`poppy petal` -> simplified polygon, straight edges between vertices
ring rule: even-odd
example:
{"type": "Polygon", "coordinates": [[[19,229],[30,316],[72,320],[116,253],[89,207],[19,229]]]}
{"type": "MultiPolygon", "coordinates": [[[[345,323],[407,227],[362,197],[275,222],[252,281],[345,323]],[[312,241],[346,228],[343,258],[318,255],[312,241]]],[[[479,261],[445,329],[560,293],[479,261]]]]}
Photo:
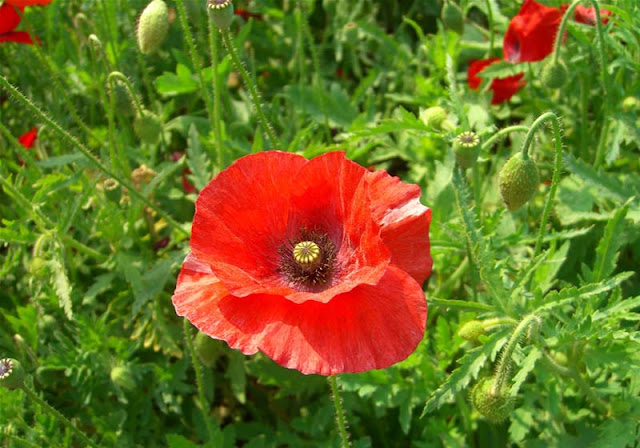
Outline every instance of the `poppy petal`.
{"type": "Polygon", "coordinates": [[[391,251],[391,262],[408,273],[420,284],[429,276],[433,262],[430,255],[429,228],[431,217],[431,210],[420,203],[421,190],[417,185],[405,184],[398,178],[389,175],[383,170],[368,174],[371,185],[372,211],[373,217],[381,229],[381,237],[385,245],[391,251]]]}
{"type": "Polygon", "coordinates": [[[21,20],[21,17],[17,10],[12,6],[6,3],[0,6],[0,35],[7,33],[14,30],[19,24],[21,20]]]}
{"type": "Polygon", "coordinates": [[[0,35],[0,42],[13,42],[33,45],[34,42],[28,32],[18,31],[16,32],[11,32],[0,35]]]}
{"type": "Polygon", "coordinates": [[[216,277],[206,273],[207,267],[189,256],[181,271],[177,287],[172,299],[178,315],[184,316],[203,332],[226,341],[233,348],[239,349],[247,355],[261,351],[281,365],[309,374],[332,375],[345,372],[357,372],[387,367],[406,358],[413,352],[423,336],[426,322],[427,308],[422,289],[409,275],[397,268],[390,266],[377,286],[363,285],[346,294],[338,295],[328,304],[310,301],[298,305],[279,296],[255,295],[240,298],[229,295],[216,277]]]}
{"type": "Polygon", "coordinates": [[[512,63],[540,61],[552,52],[556,36],[563,14],[561,9],[548,7],[531,0],[525,0],[518,14],[512,18],[504,37],[503,48],[504,59],[512,63]]]}
{"type": "MultiPolygon", "coordinates": [[[[492,80],[490,87],[493,93],[491,104],[496,105],[508,101],[521,88],[527,83],[522,80],[524,73],[504,78],[497,78],[492,80]]],[[[474,90],[478,89],[482,81],[481,77],[477,76],[482,70],[500,59],[497,57],[488,59],[473,61],[468,68],[467,74],[468,76],[467,81],[470,88],[474,90]]]]}
{"type": "Polygon", "coordinates": [[[53,1],[51,0],[4,0],[4,3],[18,7],[22,7],[38,5],[45,5],[49,4],[53,1]]]}
{"type": "Polygon", "coordinates": [[[19,143],[27,149],[32,148],[35,143],[37,136],[37,128],[34,128],[29,131],[21,135],[18,139],[19,143]]]}

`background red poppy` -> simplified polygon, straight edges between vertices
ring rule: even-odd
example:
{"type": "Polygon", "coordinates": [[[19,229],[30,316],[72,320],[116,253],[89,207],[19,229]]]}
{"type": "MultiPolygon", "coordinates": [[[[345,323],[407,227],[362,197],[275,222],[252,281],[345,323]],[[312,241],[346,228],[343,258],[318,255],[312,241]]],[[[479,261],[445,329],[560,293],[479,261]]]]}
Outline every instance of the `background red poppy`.
{"type": "MultiPolygon", "coordinates": [[[[491,81],[490,89],[493,93],[491,104],[493,105],[500,104],[508,100],[522,87],[527,83],[522,80],[524,73],[504,78],[497,78],[491,81]]],[[[467,75],[467,82],[470,89],[475,90],[479,88],[483,79],[477,75],[488,66],[500,60],[499,58],[490,58],[487,59],[472,61],[468,68],[467,75]]]]}

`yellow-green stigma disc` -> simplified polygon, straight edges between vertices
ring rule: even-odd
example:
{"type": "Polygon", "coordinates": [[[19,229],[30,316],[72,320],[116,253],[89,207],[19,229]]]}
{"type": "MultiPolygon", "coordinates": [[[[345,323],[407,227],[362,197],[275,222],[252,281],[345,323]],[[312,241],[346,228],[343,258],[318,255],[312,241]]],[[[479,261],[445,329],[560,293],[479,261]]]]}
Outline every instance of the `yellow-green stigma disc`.
{"type": "Polygon", "coordinates": [[[295,260],[300,266],[305,268],[309,267],[313,267],[321,261],[321,252],[319,246],[315,242],[311,241],[303,241],[296,244],[293,249],[293,256],[295,260]]]}

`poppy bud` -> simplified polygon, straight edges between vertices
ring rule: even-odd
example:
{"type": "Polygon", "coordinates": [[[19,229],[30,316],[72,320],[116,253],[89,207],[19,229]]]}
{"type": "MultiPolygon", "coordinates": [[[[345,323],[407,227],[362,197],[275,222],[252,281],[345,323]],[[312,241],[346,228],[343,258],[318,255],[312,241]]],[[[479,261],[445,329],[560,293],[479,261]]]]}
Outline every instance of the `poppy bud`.
{"type": "Polygon", "coordinates": [[[136,386],[136,382],[132,371],[129,367],[121,365],[115,367],[111,369],[110,376],[111,380],[115,386],[121,389],[129,391],[133,390],[136,386]]]}
{"type": "Polygon", "coordinates": [[[34,277],[42,277],[46,275],[47,271],[47,262],[43,257],[36,256],[29,261],[28,266],[28,270],[30,274],[34,277]]]}
{"type": "Polygon", "coordinates": [[[637,98],[633,96],[629,96],[624,99],[622,103],[622,107],[623,111],[627,113],[631,112],[635,112],[640,110],[640,99],[637,98]]]}
{"type": "Polygon", "coordinates": [[[567,82],[568,71],[566,66],[561,60],[555,61],[553,59],[545,64],[541,72],[541,78],[542,84],[551,89],[557,89],[563,86],[567,82]]]}
{"type": "Polygon", "coordinates": [[[515,400],[509,396],[507,391],[504,387],[499,390],[494,390],[494,378],[490,377],[484,377],[473,388],[471,394],[471,400],[475,408],[491,423],[499,423],[508,418],[514,408],[515,400]]]}
{"type": "Polygon", "coordinates": [[[12,358],[5,358],[0,361],[0,386],[10,389],[20,388],[24,384],[25,372],[20,362],[12,358]]]}
{"type": "Polygon", "coordinates": [[[445,1],[444,5],[441,12],[441,19],[446,29],[452,30],[459,34],[463,34],[464,28],[464,19],[462,11],[456,4],[450,1],[445,1]]]}
{"type": "Polygon", "coordinates": [[[482,322],[477,320],[472,320],[463,324],[459,329],[457,333],[459,336],[466,340],[472,341],[476,341],[479,337],[485,334],[485,330],[484,326],[482,322]]]}
{"type": "Polygon", "coordinates": [[[95,34],[91,34],[88,38],[89,43],[93,49],[93,50],[97,52],[101,52],[103,48],[103,46],[101,40],[95,34]]]}
{"type": "Polygon", "coordinates": [[[129,91],[123,81],[117,79],[112,81],[107,81],[107,91],[110,96],[113,97],[115,110],[125,116],[129,117],[135,115],[135,108],[129,91]]]}
{"type": "Polygon", "coordinates": [[[458,164],[462,169],[470,168],[476,163],[480,148],[480,140],[477,134],[473,132],[467,131],[458,135],[454,140],[453,148],[455,157],[458,164]]]}
{"type": "Polygon", "coordinates": [[[134,121],[134,130],[139,139],[144,143],[150,144],[155,144],[158,140],[159,135],[162,131],[162,124],[160,118],[155,114],[149,111],[143,111],[142,115],[138,115],[134,121]]]}
{"type": "Polygon", "coordinates": [[[201,332],[198,332],[195,338],[194,344],[196,353],[201,362],[208,367],[212,367],[223,353],[223,346],[221,341],[214,339],[207,335],[201,332]]]}
{"type": "Polygon", "coordinates": [[[162,0],[152,0],[142,12],[139,19],[137,29],[137,38],[140,51],[144,54],[150,54],[158,50],[166,38],[168,33],[169,25],[169,12],[166,3],[162,0]]]}
{"type": "Polygon", "coordinates": [[[427,108],[420,113],[420,118],[424,124],[434,129],[439,130],[451,130],[452,127],[448,120],[447,121],[448,115],[447,111],[443,108],[439,106],[435,106],[427,108]]]}
{"type": "Polygon", "coordinates": [[[528,157],[524,159],[523,154],[519,152],[510,158],[503,167],[499,175],[499,182],[501,194],[505,203],[510,211],[515,211],[527,202],[537,191],[540,180],[539,171],[534,161],[528,157]]]}
{"type": "Polygon", "coordinates": [[[217,28],[224,30],[228,29],[234,17],[234,9],[231,0],[207,0],[207,5],[209,12],[210,19],[213,21],[217,28]]]}

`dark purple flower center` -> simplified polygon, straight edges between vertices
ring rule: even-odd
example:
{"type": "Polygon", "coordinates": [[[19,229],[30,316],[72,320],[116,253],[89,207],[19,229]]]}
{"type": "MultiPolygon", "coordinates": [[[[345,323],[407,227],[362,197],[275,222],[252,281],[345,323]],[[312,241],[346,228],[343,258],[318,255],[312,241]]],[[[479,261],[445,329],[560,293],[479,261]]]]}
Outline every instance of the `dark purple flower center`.
{"type": "Polygon", "coordinates": [[[280,257],[280,261],[277,271],[283,275],[285,279],[297,289],[304,291],[316,291],[324,289],[335,274],[336,256],[337,252],[336,246],[326,233],[316,229],[310,230],[302,227],[297,237],[281,245],[278,250],[280,257]]]}

